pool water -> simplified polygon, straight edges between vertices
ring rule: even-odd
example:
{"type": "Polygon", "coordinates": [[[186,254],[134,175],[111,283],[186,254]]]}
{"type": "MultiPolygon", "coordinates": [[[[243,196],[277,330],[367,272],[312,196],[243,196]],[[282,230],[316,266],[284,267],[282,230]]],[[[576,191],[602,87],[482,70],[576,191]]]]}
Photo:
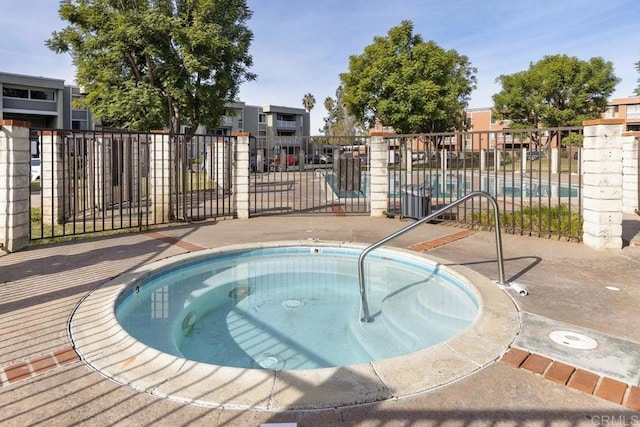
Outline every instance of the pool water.
{"type": "MultiPolygon", "coordinates": [[[[514,197],[518,198],[547,197],[576,198],[580,196],[580,187],[575,185],[552,183],[531,179],[505,179],[501,177],[481,176],[481,189],[496,197],[514,197]]],[[[431,196],[435,198],[440,197],[461,197],[468,193],[472,190],[472,177],[464,174],[449,174],[444,177],[437,173],[432,175],[425,175],[416,182],[431,188],[431,196]]],[[[327,183],[338,198],[365,198],[370,196],[369,172],[362,172],[360,179],[360,190],[340,190],[337,184],[339,180],[334,172],[330,171],[326,175],[327,183]]],[[[389,198],[395,198],[400,197],[406,182],[401,183],[401,178],[396,174],[389,174],[389,198]]]]}
{"type": "Polygon", "coordinates": [[[398,356],[431,346],[455,336],[472,324],[478,313],[478,300],[461,281],[422,259],[394,251],[379,250],[369,254],[365,262],[369,308],[374,322],[361,324],[357,261],[360,250],[338,247],[294,246],[246,250],[219,255],[172,267],[128,288],[117,304],[116,317],[127,332],[147,345],[170,354],[205,363],[249,369],[294,370],[353,365],[398,356]]]}

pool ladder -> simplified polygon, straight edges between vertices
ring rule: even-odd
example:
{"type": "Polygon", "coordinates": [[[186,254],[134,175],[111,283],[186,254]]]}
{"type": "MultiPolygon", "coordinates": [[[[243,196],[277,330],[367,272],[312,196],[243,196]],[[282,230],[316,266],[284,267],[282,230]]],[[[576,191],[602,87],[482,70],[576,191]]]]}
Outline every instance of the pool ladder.
{"type": "MultiPolygon", "coordinates": [[[[391,240],[448,211],[471,198],[479,196],[487,198],[491,203],[493,208],[495,225],[495,234],[497,258],[499,273],[499,278],[497,285],[503,287],[507,287],[510,285],[505,282],[499,214],[499,210],[497,202],[493,196],[487,192],[483,191],[472,191],[446,206],[441,208],[392,234],[370,245],[363,250],[358,259],[358,266],[359,282],[363,315],[361,321],[367,323],[372,322],[373,318],[370,316],[366,292],[364,272],[364,260],[367,254],[391,240]]],[[[527,291],[520,286],[515,284],[512,286],[520,295],[527,295],[527,291]]]]}

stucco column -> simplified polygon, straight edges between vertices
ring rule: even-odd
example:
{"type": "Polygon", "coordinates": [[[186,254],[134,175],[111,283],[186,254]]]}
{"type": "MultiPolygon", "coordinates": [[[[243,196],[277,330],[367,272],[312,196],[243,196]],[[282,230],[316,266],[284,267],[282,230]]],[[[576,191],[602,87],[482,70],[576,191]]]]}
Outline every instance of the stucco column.
{"type": "Polygon", "coordinates": [[[231,169],[233,178],[233,195],[235,202],[236,215],[238,219],[249,219],[249,193],[250,189],[249,185],[250,163],[249,165],[250,139],[250,132],[237,132],[233,134],[236,141],[235,160],[233,161],[231,169]]]}
{"type": "Polygon", "coordinates": [[[172,168],[174,161],[174,150],[171,149],[171,138],[169,134],[161,131],[150,134],[149,153],[149,196],[152,202],[153,224],[160,224],[168,222],[175,217],[172,207],[171,200],[171,184],[172,168]]]}
{"type": "Polygon", "coordinates": [[[30,193],[30,160],[29,123],[15,120],[0,120],[0,251],[13,252],[28,246],[30,231],[30,205],[29,201],[30,193]]]}
{"type": "Polygon", "coordinates": [[[620,249],[622,245],[622,222],[623,218],[622,199],[622,139],[623,121],[619,119],[600,119],[585,122],[582,158],[583,210],[583,240],[586,245],[598,249],[620,249]]]}
{"type": "Polygon", "coordinates": [[[628,132],[623,135],[623,212],[628,213],[634,213],[640,210],[639,201],[640,183],[639,185],[640,163],[640,132],[628,132]]]}
{"type": "Polygon", "coordinates": [[[39,136],[41,151],[41,182],[42,204],[42,222],[48,224],[65,224],[71,213],[67,203],[69,200],[69,190],[65,191],[65,178],[68,180],[64,172],[66,151],[63,135],[57,131],[40,131],[39,136]]]}
{"type": "Polygon", "coordinates": [[[370,141],[370,206],[370,217],[383,217],[387,215],[388,203],[389,182],[388,161],[388,147],[386,139],[385,141],[386,132],[380,132],[372,131],[370,141]]]}
{"type": "Polygon", "coordinates": [[[208,178],[216,185],[218,190],[226,192],[230,192],[233,184],[232,171],[230,166],[232,162],[234,138],[224,137],[212,137],[211,142],[206,142],[206,170],[208,174],[208,178]]]}
{"type": "Polygon", "coordinates": [[[114,203],[113,196],[113,173],[112,164],[114,159],[113,154],[114,147],[117,142],[114,139],[113,135],[109,135],[97,134],[91,157],[93,162],[91,169],[93,176],[94,206],[100,210],[105,210],[114,203]]]}

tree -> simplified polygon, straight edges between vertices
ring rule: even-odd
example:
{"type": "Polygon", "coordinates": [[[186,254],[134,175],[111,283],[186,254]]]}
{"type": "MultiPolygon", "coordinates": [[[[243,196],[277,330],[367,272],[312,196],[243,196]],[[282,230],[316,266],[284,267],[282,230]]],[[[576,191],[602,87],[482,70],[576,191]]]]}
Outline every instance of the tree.
{"type": "Polygon", "coordinates": [[[344,103],[348,111],[358,120],[366,123],[371,127],[377,117],[385,126],[391,126],[399,133],[448,131],[458,127],[463,121],[462,115],[476,82],[476,69],[471,66],[467,57],[452,50],[444,50],[432,41],[424,42],[420,35],[414,35],[412,22],[403,20],[400,25],[390,29],[386,37],[375,37],[373,43],[365,48],[362,55],[352,55],[349,60],[349,71],[340,75],[344,92],[344,103]]]}
{"type": "Polygon", "coordinates": [[[595,57],[587,61],[565,55],[546,56],[536,64],[530,64],[529,69],[509,75],[501,75],[495,80],[502,85],[502,90],[493,96],[494,106],[494,114],[498,119],[511,121],[510,127],[517,128],[559,127],[561,126],[582,125],[583,121],[600,117],[601,113],[605,111],[609,97],[614,91],[619,79],[613,74],[613,64],[599,57],[595,57]]]}
{"type": "Polygon", "coordinates": [[[235,100],[241,82],[256,79],[248,70],[253,61],[248,51],[253,35],[245,23],[252,15],[244,0],[61,0],[59,16],[70,24],[54,34],[45,44],[56,53],[70,53],[77,70],[76,80],[88,95],[80,102],[92,111],[95,116],[114,126],[142,130],[165,128],[178,132],[183,124],[193,132],[201,125],[211,129],[218,126],[227,102],[235,100]]]}
{"type": "Polygon", "coordinates": [[[307,112],[310,112],[314,107],[316,102],[315,97],[310,93],[306,93],[302,99],[302,103],[304,108],[307,112]]]}
{"type": "Polygon", "coordinates": [[[327,136],[347,136],[356,135],[362,132],[362,126],[353,115],[349,114],[345,106],[343,99],[343,89],[340,85],[335,94],[336,98],[327,97],[324,102],[324,106],[328,113],[328,116],[324,118],[324,128],[319,131],[327,136]]]}

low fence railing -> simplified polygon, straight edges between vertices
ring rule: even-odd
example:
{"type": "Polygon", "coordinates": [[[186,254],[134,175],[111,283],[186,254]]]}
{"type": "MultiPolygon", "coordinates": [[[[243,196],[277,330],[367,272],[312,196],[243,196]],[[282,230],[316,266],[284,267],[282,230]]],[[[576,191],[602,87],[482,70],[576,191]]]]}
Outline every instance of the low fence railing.
{"type": "MultiPolygon", "coordinates": [[[[495,197],[500,206],[502,227],[506,232],[544,237],[555,236],[580,241],[582,233],[582,208],[580,150],[578,145],[582,139],[582,127],[544,129],[513,131],[478,132],[397,136],[388,136],[390,151],[389,178],[389,213],[404,216],[425,216],[428,210],[444,206],[473,191],[484,191],[495,197]],[[492,148],[482,148],[481,141],[494,141],[492,148]],[[415,199],[409,204],[406,199],[415,199]]],[[[478,228],[494,227],[494,223],[488,204],[476,200],[457,207],[442,219],[478,228]]]]}
{"type": "Polygon", "coordinates": [[[174,135],[118,131],[39,130],[32,132],[39,157],[32,160],[32,177],[30,202],[31,220],[31,240],[36,240],[126,229],[142,229],[175,221],[187,221],[234,215],[231,196],[231,160],[233,156],[234,145],[232,137],[216,137],[204,135],[174,135]]]}
{"type": "MultiPolygon", "coordinates": [[[[282,215],[369,215],[371,211],[371,186],[372,168],[383,168],[388,179],[387,216],[421,217],[474,191],[483,191],[495,197],[500,208],[500,221],[505,232],[520,234],[580,240],[582,235],[581,152],[582,127],[531,130],[401,135],[388,135],[384,139],[389,154],[385,162],[371,162],[370,137],[296,137],[292,136],[254,137],[249,138],[249,170],[236,170],[237,138],[228,136],[196,135],[178,135],[116,131],[36,130],[40,167],[32,173],[31,216],[31,240],[123,229],[144,229],[154,225],[235,215],[236,177],[249,177],[249,216],[282,215]]],[[[490,228],[495,225],[488,202],[473,200],[458,206],[438,219],[476,228],[490,228]]]]}

